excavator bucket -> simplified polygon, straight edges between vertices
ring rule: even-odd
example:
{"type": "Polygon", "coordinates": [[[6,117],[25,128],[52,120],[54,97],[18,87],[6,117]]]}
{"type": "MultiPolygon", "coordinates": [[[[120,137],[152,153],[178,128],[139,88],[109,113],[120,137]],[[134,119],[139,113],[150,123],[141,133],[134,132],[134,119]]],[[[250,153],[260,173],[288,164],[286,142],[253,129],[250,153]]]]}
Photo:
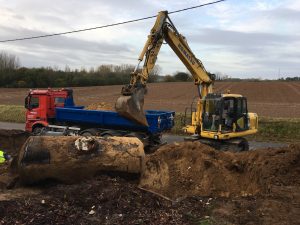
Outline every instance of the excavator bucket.
{"type": "Polygon", "coordinates": [[[121,115],[128,119],[145,126],[149,126],[145,115],[143,110],[144,100],[144,96],[146,93],[146,88],[144,87],[135,87],[130,89],[123,89],[122,92],[123,95],[117,99],[115,106],[116,111],[121,115]]]}

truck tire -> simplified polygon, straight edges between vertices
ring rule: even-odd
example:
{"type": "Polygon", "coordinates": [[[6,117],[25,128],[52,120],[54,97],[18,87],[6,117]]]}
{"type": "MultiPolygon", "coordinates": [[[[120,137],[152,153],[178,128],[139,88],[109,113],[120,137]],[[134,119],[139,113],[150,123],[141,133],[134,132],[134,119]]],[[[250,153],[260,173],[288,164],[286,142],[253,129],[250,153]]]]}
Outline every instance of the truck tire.
{"type": "Polygon", "coordinates": [[[119,137],[123,136],[122,133],[115,131],[111,130],[107,130],[103,132],[99,135],[102,137],[110,137],[115,136],[119,137]]]}
{"type": "Polygon", "coordinates": [[[112,137],[113,135],[109,133],[105,133],[100,135],[102,136],[100,137],[105,137],[103,138],[108,137],[112,137]]]}
{"type": "Polygon", "coordinates": [[[83,130],[80,134],[82,136],[98,136],[99,134],[98,130],[96,129],[85,129],[87,130],[83,130]]]}
{"type": "Polygon", "coordinates": [[[136,133],[130,132],[132,133],[128,133],[123,136],[125,137],[136,137],[140,139],[140,135],[136,133]]]}
{"type": "Polygon", "coordinates": [[[81,136],[93,136],[91,132],[87,131],[83,132],[82,131],[81,136]]]}
{"type": "Polygon", "coordinates": [[[34,136],[38,136],[41,135],[42,132],[44,128],[44,126],[40,125],[36,125],[38,126],[33,127],[32,132],[34,136]]]}

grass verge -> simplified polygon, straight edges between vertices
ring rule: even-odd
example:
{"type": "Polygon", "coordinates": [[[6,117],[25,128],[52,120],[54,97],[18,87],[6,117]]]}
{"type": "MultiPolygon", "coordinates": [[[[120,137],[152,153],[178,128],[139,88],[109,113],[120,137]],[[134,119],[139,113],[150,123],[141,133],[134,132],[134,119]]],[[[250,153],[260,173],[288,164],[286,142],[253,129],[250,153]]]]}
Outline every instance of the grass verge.
{"type": "MultiPolygon", "coordinates": [[[[289,143],[300,143],[300,118],[275,118],[259,117],[259,126],[257,134],[248,136],[247,139],[251,140],[260,141],[284,142],[289,143]]],[[[183,124],[184,116],[183,114],[177,114],[175,117],[175,125],[171,131],[172,134],[179,135],[185,135],[182,129],[183,124]]],[[[188,119],[187,122],[191,122],[188,119]]]]}
{"type": "Polygon", "coordinates": [[[300,118],[271,118],[261,117],[263,118],[259,118],[259,122],[258,133],[249,137],[249,140],[253,140],[264,141],[266,140],[276,142],[300,143],[300,118]]]}
{"type": "Polygon", "coordinates": [[[25,110],[24,106],[16,105],[0,105],[0,121],[5,122],[23,123],[25,123],[25,110]]]}

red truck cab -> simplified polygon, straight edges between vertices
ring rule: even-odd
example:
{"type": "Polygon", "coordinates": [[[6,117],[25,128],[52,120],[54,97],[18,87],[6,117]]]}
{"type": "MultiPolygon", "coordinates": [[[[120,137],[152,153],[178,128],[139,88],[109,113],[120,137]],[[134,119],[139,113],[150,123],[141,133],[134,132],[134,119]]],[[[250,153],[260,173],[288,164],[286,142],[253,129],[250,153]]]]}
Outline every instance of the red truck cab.
{"type": "Polygon", "coordinates": [[[37,90],[30,90],[29,93],[25,99],[26,117],[26,123],[25,130],[31,132],[39,132],[42,128],[47,126],[50,124],[54,123],[55,119],[55,108],[57,107],[74,106],[73,97],[73,89],[62,89],[56,90],[48,88],[49,89],[37,90]]]}

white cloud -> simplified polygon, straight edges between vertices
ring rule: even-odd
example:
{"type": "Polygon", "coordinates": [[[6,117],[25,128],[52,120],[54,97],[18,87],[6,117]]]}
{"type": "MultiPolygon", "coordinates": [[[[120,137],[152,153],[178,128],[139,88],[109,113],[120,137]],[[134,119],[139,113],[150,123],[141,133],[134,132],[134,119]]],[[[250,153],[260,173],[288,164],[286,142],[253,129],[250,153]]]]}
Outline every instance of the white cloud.
{"type": "MultiPolygon", "coordinates": [[[[242,77],[244,73],[250,76],[264,76],[269,79],[280,66],[283,74],[294,76],[299,75],[300,68],[299,63],[300,48],[298,40],[300,35],[300,5],[299,1],[260,0],[250,1],[231,0],[222,3],[171,15],[173,21],[178,29],[188,40],[195,54],[202,60],[209,71],[221,71],[226,74],[242,77]]],[[[34,0],[10,1],[0,0],[0,40],[28,36],[65,31],[103,25],[137,18],[154,15],[161,10],[173,10],[210,2],[209,0],[190,0],[186,1],[172,0],[159,1],[155,0],[134,1],[114,0],[109,1],[101,0],[88,0],[84,1],[76,0],[63,1],[59,0],[45,1],[34,0]]],[[[105,63],[121,64],[126,63],[134,64],[154,23],[155,19],[120,26],[63,36],[19,42],[0,43],[1,50],[9,51],[18,55],[23,66],[63,66],[67,64],[74,68],[94,66],[105,63]]],[[[169,47],[163,46],[157,62],[161,66],[164,73],[172,73],[179,70],[187,71],[169,47]]]]}

